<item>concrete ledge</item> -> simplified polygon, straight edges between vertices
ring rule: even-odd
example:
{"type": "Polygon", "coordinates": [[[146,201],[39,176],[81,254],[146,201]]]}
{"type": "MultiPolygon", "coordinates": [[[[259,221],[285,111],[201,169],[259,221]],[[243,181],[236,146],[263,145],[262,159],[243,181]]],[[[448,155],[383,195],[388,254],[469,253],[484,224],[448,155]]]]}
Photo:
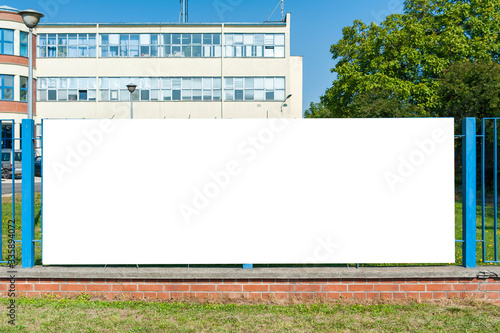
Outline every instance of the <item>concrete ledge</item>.
{"type": "Polygon", "coordinates": [[[71,279],[142,279],[146,280],[169,279],[280,279],[396,279],[429,278],[498,278],[500,274],[500,266],[485,266],[469,269],[458,266],[414,267],[395,267],[329,268],[258,268],[250,269],[228,268],[152,268],[148,267],[140,268],[129,267],[125,268],[109,267],[43,267],[39,266],[29,269],[16,268],[12,270],[5,266],[0,268],[1,277],[8,277],[14,270],[16,278],[71,279]]]}

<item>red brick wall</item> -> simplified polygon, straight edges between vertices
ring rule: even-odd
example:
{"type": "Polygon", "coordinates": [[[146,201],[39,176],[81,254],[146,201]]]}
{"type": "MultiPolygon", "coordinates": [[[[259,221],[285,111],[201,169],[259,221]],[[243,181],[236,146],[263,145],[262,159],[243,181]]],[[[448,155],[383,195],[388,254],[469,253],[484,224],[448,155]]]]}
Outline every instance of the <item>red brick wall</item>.
{"type": "Polygon", "coordinates": [[[27,112],[27,104],[26,102],[6,101],[0,101],[0,112],[11,113],[21,113],[26,114],[27,112]]]}
{"type": "Polygon", "coordinates": [[[22,65],[28,67],[29,65],[29,60],[27,57],[23,57],[14,55],[0,55],[0,63],[3,64],[9,64],[22,65]]]}
{"type": "MultiPolygon", "coordinates": [[[[27,110],[28,106],[27,102],[9,101],[0,101],[0,112],[9,113],[16,113],[27,114],[27,110]]],[[[33,97],[34,101],[33,110],[33,114],[36,115],[36,80],[33,80],[33,97]]]]}
{"type": "Polygon", "coordinates": [[[0,20],[11,21],[13,21],[23,23],[22,16],[17,13],[10,12],[6,11],[0,11],[0,20]]]}
{"type": "MultiPolygon", "coordinates": [[[[453,279],[360,279],[274,280],[255,279],[251,280],[215,280],[211,279],[185,280],[103,279],[18,279],[15,286],[17,295],[32,296],[39,296],[45,294],[64,296],[74,296],[83,292],[89,294],[104,294],[110,299],[116,296],[126,296],[141,299],[148,299],[219,298],[227,297],[232,298],[265,299],[273,297],[277,299],[290,299],[294,297],[312,298],[317,297],[333,300],[340,299],[398,299],[409,298],[431,300],[459,298],[478,298],[500,303],[500,281],[496,279],[483,280],[467,278],[453,279]]],[[[9,279],[0,279],[0,290],[2,295],[6,297],[9,286],[9,279]]]]}

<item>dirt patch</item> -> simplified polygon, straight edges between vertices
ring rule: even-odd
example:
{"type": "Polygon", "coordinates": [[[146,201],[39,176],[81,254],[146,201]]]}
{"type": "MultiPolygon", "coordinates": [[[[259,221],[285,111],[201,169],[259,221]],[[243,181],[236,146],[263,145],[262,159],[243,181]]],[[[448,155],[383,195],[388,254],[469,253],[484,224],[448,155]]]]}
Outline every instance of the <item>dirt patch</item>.
{"type": "Polygon", "coordinates": [[[500,307],[500,302],[493,302],[483,298],[476,297],[434,300],[424,300],[412,298],[396,299],[386,299],[382,298],[372,299],[342,299],[334,300],[317,297],[312,298],[308,297],[291,296],[289,299],[280,299],[272,296],[264,299],[257,299],[242,297],[213,297],[203,298],[189,297],[164,299],[148,298],[144,299],[127,294],[119,294],[112,297],[103,293],[81,293],[63,297],[56,295],[43,295],[30,298],[36,298],[45,299],[49,298],[54,299],[66,299],[96,301],[105,301],[114,302],[133,301],[151,303],[176,303],[199,304],[214,304],[257,305],[303,305],[320,304],[343,305],[347,306],[352,305],[400,305],[429,304],[447,307],[454,306],[460,307],[477,306],[489,304],[500,307]]]}

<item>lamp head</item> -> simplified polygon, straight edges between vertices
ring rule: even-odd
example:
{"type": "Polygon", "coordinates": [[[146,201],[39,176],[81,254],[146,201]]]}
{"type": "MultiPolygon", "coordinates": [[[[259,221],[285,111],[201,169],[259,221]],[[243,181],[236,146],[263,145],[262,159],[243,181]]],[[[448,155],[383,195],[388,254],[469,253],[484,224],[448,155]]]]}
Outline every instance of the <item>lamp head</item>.
{"type": "Polygon", "coordinates": [[[127,87],[130,93],[133,93],[136,89],[137,85],[136,85],[132,83],[131,83],[127,85],[127,87]]]}
{"type": "Polygon", "coordinates": [[[21,15],[25,25],[30,29],[35,28],[38,24],[40,20],[40,19],[45,16],[41,13],[35,10],[31,9],[26,9],[28,10],[19,11],[20,16],[21,15]]]}

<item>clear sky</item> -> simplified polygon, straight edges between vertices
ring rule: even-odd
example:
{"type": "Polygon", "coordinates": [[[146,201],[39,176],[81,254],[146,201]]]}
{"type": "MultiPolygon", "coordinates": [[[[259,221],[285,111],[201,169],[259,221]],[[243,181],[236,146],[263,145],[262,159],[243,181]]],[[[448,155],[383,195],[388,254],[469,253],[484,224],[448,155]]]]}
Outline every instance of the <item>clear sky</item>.
{"type": "MultiPolygon", "coordinates": [[[[379,22],[389,14],[403,11],[403,0],[285,0],[285,11],[291,13],[291,54],[304,56],[304,94],[303,109],[308,108],[310,102],[318,102],[319,98],[332,83],[334,76],[330,71],[334,64],[329,51],[331,45],[337,42],[342,36],[342,28],[351,24],[355,20],[359,19],[365,22],[379,22]]],[[[45,14],[42,23],[64,23],[87,22],[95,23],[150,22],[179,22],[180,0],[145,0],[141,1],[119,0],[4,0],[1,4],[20,9],[33,8],[45,14]]],[[[189,22],[264,22],[271,14],[279,0],[189,0],[189,22]]],[[[278,7],[271,20],[279,20],[281,15],[278,7]]]]}

